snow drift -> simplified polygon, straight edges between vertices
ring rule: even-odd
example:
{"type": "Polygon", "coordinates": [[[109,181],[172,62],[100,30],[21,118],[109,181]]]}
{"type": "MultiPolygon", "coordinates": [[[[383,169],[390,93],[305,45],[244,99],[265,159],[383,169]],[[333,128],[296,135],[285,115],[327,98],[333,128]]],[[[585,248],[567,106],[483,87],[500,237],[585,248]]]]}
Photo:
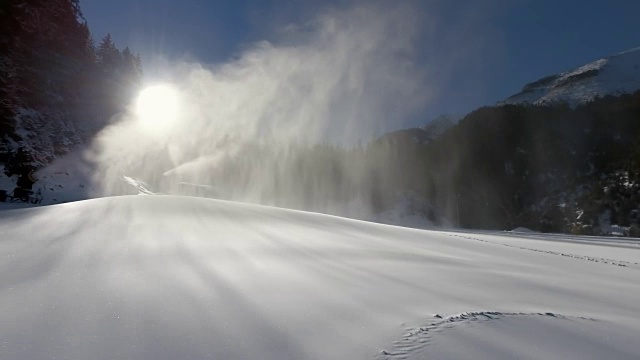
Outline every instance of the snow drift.
{"type": "Polygon", "coordinates": [[[630,359],[640,357],[640,317],[637,310],[640,303],[640,252],[635,242],[564,241],[506,235],[420,231],[289,210],[197,198],[166,196],[133,196],[106,198],[46,207],[0,212],[0,359],[291,359],[500,358],[603,358],[630,359]]]}

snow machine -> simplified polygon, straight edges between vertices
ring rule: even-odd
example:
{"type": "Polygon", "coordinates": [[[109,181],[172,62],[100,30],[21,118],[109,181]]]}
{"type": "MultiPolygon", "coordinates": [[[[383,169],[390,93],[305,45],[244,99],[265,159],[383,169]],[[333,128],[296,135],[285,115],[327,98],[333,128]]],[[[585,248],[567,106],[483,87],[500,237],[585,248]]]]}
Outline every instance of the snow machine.
{"type": "Polygon", "coordinates": [[[20,188],[15,188],[13,191],[8,193],[6,190],[0,190],[0,202],[8,202],[12,203],[19,202],[35,204],[41,204],[43,199],[42,193],[40,189],[36,192],[20,188]]]}

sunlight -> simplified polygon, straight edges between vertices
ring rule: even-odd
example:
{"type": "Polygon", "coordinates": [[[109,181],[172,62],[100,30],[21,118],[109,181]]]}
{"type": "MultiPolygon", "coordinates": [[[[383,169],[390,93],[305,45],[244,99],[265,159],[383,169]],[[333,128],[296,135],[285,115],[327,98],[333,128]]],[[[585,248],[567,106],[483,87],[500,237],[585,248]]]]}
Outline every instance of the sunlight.
{"type": "Polygon", "coordinates": [[[147,88],[142,91],[138,97],[136,105],[136,114],[140,122],[146,126],[157,130],[165,128],[174,122],[178,113],[178,95],[175,89],[167,85],[156,85],[147,88]]]}

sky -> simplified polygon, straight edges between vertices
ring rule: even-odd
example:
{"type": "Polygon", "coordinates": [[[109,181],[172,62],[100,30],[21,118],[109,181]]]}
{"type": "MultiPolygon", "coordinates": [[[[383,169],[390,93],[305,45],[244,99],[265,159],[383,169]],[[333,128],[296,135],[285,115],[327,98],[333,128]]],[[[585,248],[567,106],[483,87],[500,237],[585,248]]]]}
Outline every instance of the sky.
{"type": "MultiPolygon", "coordinates": [[[[464,114],[480,106],[491,105],[517,92],[527,83],[548,75],[573,68],[608,55],[640,46],[640,2],[625,0],[596,1],[592,0],[408,0],[396,2],[387,1],[386,5],[402,2],[411,4],[415,14],[413,21],[421,27],[414,42],[416,69],[427,69],[430,92],[429,101],[419,115],[414,115],[411,121],[416,126],[442,114],[464,114]]],[[[190,61],[214,66],[235,61],[248,48],[261,41],[278,42],[283,41],[283,34],[293,26],[301,27],[327,11],[337,11],[365,1],[329,0],[296,1],[292,0],[110,0],[80,0],[82,11],[97,42],[107,33],[111,33],[118,47],[128,46],[142,56],[147,79],[162,76],[158,61],[190,61]]]]}

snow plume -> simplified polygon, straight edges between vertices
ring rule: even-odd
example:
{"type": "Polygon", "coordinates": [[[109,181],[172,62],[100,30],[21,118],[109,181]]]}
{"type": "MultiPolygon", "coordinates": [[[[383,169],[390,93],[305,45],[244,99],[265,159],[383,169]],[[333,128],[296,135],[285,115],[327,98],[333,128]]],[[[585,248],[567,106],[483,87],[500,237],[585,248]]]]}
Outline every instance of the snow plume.
{"type": "MultiPolygon", "coordinates": [[[[91,155],[99,166],[96,178],[107,195],[126,193],[122,175],[144,180],[155,192],[220,195],[231,199],[303,207],[293,199],[284,203],[273,200],[274,174],[279,171],[276,159],[289,157],[292,147],[325,143],[351,147],[359,141],[367,142],[375,136],[407,125],[408,121],[426,106],[436,91],[427,85],[430,74],[416,64],[416,51],[423,29],[421,23],[425,19],[410,2],[393,2],[373,1],[325,11],[308,23],[284,26],[277,41],[262,41],[246,48],[239,56],[224,64],[209,66],[191,63],[169,64],[166,69],[172,84],[180,95],[180,115],[170,126],[153,128],[141,126],[133,111],[101,134],[91,155]],[[239,163],[256,162],[249,172],[226,168],[221,175],[220,164],[226,161],[239,163]],[[270,143],[270,154],[254,147],[270,143]],[[251,155],[250,148],[259,153],[260,160],[251,155]]],[[[328,203],[315,209],[329,211],[328,203]]],[[[339,171],[359,171],[353,168],[339,171]]],[[[276,184],[285,189],[287,184],[276,184]]]]}

